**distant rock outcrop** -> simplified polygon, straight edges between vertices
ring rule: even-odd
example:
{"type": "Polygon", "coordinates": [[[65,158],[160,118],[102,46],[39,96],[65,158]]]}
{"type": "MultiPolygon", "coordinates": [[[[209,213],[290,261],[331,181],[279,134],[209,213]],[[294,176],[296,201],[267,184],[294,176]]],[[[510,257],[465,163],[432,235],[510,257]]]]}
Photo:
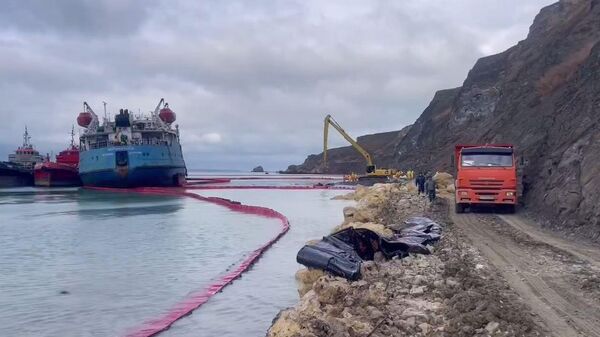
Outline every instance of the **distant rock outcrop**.
{"type": "Polygon", "coordinates": [[[251,172],[257,173],[261,173],[265,172],[263,167],[259,165],[260,166],[258,166],[254,168],[253,168],[251,172]]]}

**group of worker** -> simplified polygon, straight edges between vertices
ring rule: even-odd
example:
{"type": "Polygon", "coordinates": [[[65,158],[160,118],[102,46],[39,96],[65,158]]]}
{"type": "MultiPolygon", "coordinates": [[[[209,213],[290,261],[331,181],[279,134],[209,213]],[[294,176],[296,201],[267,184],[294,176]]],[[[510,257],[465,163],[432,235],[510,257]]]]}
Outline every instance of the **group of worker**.
{"type": "Polygon", "coordinates": [[[425,175],[423,173],[419,173],[415,179],[415,184],[417,188],[419,195],[423,194],[428,196],[430,202],[434,201],[436,197],[436,184],[433,179],[433,175],[429,174],[425,175]]]}

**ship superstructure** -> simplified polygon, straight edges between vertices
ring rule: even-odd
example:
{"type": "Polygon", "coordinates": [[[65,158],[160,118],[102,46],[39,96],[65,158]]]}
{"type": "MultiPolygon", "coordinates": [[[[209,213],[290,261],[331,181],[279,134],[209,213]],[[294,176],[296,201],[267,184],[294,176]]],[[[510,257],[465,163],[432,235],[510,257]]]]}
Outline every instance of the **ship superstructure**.
{"type": "Polygon", "coordinates": [[[78,124],[86,129],[80,139],[79,171],[83,184],[87,186],[131,187],[144,186],[179,186],[184,184],[187,172],[180,142],[178,126],[171,126],[177,117],[162,98],[155,109],[148,115],[141,114],[136,116],[127,109],[121,109],[112,121],[105,117],[101,125],[97,115],[86,102],[83,103],[84,111],[80,113],[77,119],[78,124]]]}
{"type": "Polygon", "coordinates": [[[23,145],[17,148],[14,153],[8,155],[8,162],[0,162],[0,187],[33,186],[33,169],[36,163],[42,162],[43,158],[30,142],[31,136],[30,138],[29,134],[26,126],[23,138],[23,145]]]}
{"type": "Polygon", "coordinates": [[[16,151],[8,156],[8,161],[21,166],[28,170],[32,170],[36,163],[41,162],[44,160],[43,156],[36,150],[31,142],[30,143],[31,138],[29,135],[27,127],[25,127],[25,131],[23,137],[23,142],[22,146],[18,147],[16,151]]]}
{"type": "Polygon", "coordinates": [[[58,186],[62,187],[69,186],[80,186],[81,182],[78,171],[79,159],[79,149],[74,140],[75,135],[73,127],[71,133],[71,142],[68,148],[60,152],[56,157],[56,161],[53,162],[48,159],[42,163],[37,163],[34,168],[34,182],[36,186],[42,186],[51,187],[58,186]]]}

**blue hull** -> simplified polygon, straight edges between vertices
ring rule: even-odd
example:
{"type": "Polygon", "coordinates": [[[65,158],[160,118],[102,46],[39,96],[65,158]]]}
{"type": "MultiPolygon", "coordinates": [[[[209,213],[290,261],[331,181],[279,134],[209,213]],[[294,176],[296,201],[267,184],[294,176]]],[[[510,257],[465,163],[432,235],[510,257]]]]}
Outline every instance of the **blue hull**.
{"type": "Polygon", "coordinates": [[[130,187],[157,186],[167,187],[170,186],[180,186],[179,176],[185,177],[186,172],[184,168],[145,167],[142,167],[131,170],[127,170],[127,172],[114,170],[108,171],[101,171],[79,174],[84,186],[113,187],[125,188],[130,187]]]}
{"type": "Polygon", "coordinates": [[[143,145],[117,146],[88,150],[80,152],[80,160],[79,173],[84,186],[111,187],[118,187],[122,188],[152,186],[178,186],[183,183],[187,172],[179,144],[175,143],[171,145],[143,145]]]}

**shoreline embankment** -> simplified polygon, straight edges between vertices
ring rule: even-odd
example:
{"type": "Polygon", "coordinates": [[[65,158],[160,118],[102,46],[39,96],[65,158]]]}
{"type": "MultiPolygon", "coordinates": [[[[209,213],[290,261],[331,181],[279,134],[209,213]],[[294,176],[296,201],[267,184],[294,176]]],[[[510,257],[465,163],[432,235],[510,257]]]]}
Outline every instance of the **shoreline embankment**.
{"type": "MultiPolygon", "coordinates": [[[[418,195],[412,183],[399,184],[378,184],[371,187],[358,187],[356,191],[340,197],[356,201],[356,207],[345,207],[344,212],[344,222],[333,229],[336,231],[347,227],[366,228],[385,236],[400,229],[407,218],[414,216],[425,216],[439,223],[443,229],[442,239],[434,246],[429,248],[433,252],[429,255],[412,254],[404,258],[386,259],[377,253],[372,261],[363,261],[361,269],[361,278],[355,281],[333,276],[320,270],[302,268],[296,274],[300,299],[296,306],[280,311],[267,333],[267,337],[302,337],[333,336],[337,337],[416,336],[543,336],[533,318],[504,281],[450,221],[447,199],[439,198],[430,204],[423,195],[418,195]]],[[[438,182],[442,195],[449,188],[438,182]]]]}

